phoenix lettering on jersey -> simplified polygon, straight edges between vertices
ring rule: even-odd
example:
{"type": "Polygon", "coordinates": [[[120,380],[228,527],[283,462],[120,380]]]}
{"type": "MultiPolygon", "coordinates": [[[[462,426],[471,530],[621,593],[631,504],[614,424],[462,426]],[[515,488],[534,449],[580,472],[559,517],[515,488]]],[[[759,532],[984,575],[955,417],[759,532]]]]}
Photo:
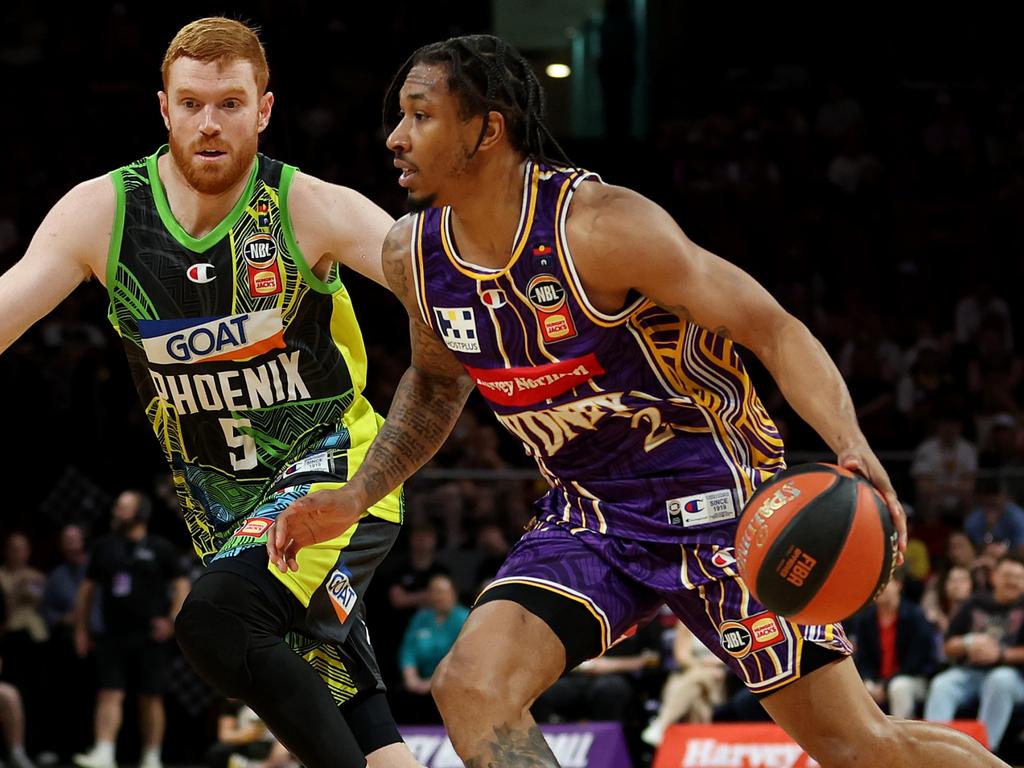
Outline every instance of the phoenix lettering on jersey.
{"type": "Polygon", "coordinates": [[[156,365],[191,364],[224,360],[243,360],[250,359],[273,349],[286,347],[280,309],[270,309],[256,312],[211,318],[189,318],[177,320],[140,320],[138,325],[144,351],[149,362],[156,365]]]}
{"type": "Polygon", "coordinates": [[[567,443],[587,431],[594,431],[598,422],[609,414],[623,414],[631,411],[630,407],[622,403],[623,393],[604,393],[595,396],[546,409],[505,415],[496,414],[501,423],[513,434],[520,438],[532,456],[553,456],[567,443]]]}
{"type": "Polygon", "coordinates": [[[281,353],[275,358],[256,366],[207,374],[164,375],[151,370],[150,375],[157,393],[161,399],[173,406],[180,416],[202,411],[215,412],[251,410],[281,403],[298,401],[311,398],[310,392],[299,372],[299,350],[289,353],[281,353]]]}
{"type": "Polygon", "coordinates": [[[505,406],[526,406],[556,397],[605,372],[593,352],[584,357],[571,359],[539,366],[497,369],[482,369],[466,366],[467,372],[474,378],[480,391],[488,400],[505,406]]]}

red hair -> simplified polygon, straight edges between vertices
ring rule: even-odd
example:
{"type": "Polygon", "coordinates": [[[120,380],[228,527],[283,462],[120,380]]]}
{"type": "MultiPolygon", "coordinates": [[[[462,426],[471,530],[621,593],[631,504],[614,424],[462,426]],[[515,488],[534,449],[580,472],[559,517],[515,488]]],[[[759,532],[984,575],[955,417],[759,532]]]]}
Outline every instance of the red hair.
{"type": "Polygon", "coordinates": [[[251,64],[255,75],[258,93],[262,95],[266,90],[269,79],[269,69],[264,49],[254,29],[241,22],[223,17],[207,17],[192,22],[180,29],[169,44],[161,66],[161,70],[165,89],[167,85],[169,69],[172,63],[180,58],[189,58],[204,62],[229,62],[237,60],[246,61],[251,64]]]}

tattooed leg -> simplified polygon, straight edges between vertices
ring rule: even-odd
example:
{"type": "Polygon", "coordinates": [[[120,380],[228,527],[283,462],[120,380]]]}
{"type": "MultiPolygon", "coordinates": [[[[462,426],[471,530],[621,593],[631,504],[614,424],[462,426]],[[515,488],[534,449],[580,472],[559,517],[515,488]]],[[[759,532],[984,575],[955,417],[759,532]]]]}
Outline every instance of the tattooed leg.
{"type": "Polygon", "coordinates": [[[565,647],[547,624],[512,601],[494,600],[473,610],[452,650],[435,672],[432,689],[454,747],[468,768],[557,768],[558,764],[529,711],[535,699],[560,677],[565,665],[565,647]]]}
{"type": "Polygon", "coordinates": [[[555,758],[537,725],[533,724],[527,728],[514,728],[508,725],[499,726],[494,729],[493,740],[488,743],[485,754],[464,758],[466,768],[559,768],[555,758]]]}

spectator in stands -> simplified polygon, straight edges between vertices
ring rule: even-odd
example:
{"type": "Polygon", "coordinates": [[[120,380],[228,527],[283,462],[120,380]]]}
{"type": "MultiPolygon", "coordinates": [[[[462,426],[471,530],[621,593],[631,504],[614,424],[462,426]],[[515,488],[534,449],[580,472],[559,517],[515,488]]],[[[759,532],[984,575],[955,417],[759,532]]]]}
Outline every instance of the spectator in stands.
{"type": "Polygon", "coordinates": [[[652,746],[660,746],[665,730],[671,725],[680,721],[699,724],[711,722],[714,707],[725,701],[727,668],[683,623],[677,622],[673,647],[673,653],[676,669],[669,677],[662,690],[660,707],[658,713],[641,735],[642,740],[652,746]]]}
{"type": "Polygon", "coordinates": [[[1007,412],[996,415],[989,420],[989,429],[981,445],[979,456],[979,465],[980,469],[991,473],[1003,481],[1010,496],[1015,501],[1024,500],[1024,440],[1016,418],[1007,412]]]}
{"type": "Polygon", "coordinates": [[[283,745],[278,742],[255,712],[237,700],[225,700],[218,718],[217,742],[211,746],[206,755],[207,768],[298,768],[298,764],[283,745]]]}
{"type": "Polygon", "coordinates": [[[973,591],[973,582],[970,568],[960,565],[953,565],[929,584],[922,601],[922,605],[926,618],[935,628],[941,637],[945,636],[952,618],[971,595],[973,591]]]}
{"type": "Polygon", "coordinates": [[[94,637],[99,690],[97,696],[94,746],[89,752],[73,756],[79,768],[115,768],[115,743],[121,723],[125,691],[130,683],[138,694],[143,753],[139,768],[163,768],[160,755],[164,732],[165,718],[162,698],[167,660],[167,643],[173,636],[174,619],[189,589],[189,582],[182,576],[176,552],[170,542],[147,531],[152,502],[139,491],[129,490],[119,494],[112,511],[112,532],[96,541],[91,548],[86,578],[80,589],[76,611],[75,640],[79,654],[85,656],[91,639],[89,620],[96,591],[100,591],[104,632],[94,637]]]}
{"type": "Polygon", "coordinates": [[[6,606],[6,626],[0,638],[0,657],[7,659],[8,667],[4,677],[20,694],[19,705],[25,713],[30,726],[27,736],[29,742],[35,744],[45,705],[43,690],[38,684],[39,668],[46,663],[46,645],[48,630],[39,608],[45,584],[45,575],[30,565],[31,547],[28,537],[21,532],[13,532],[8,537],[5,544],[3,564],[0,568],[0,590],[3,594],[6,606]]]}
{"type": "Polygon", "coordinates": [[[430,579],[427,589],[427,606],[417,611],[405,631],[400,650],[400,666],[406,691],[412,694],[410,713],[415,716],[417,722],[430,722],[439,720],[436,708],[430,695],[430,679],[436,667],[452,647],[469,613],[466,607],[458,603],[456,588],[450,577],[445,574],[437,573],[430,579]]]}
{"type": "MultiPolygon", "coordinates": [[[[62,758],[68,758],[88,742],[91,729],[82,714],[87,711],[94,694],[92,669],[89,664],[75,652],[74,633],[77,596],[86,573],[88,555],[81,526],[69,523],[60,532],[60,546],[62,561],[48,574],[40,606],[40,610],[47,624],[50,634],[47,652],[47,661],[51,674],[61,680],[62,696],[47,701],[47,714],[64,723],[62,728],[49,730],[47,746],[62,758]]],[[[93,632],[102,631],[98,603],[90,619],[93,632]]]]}
{"type": "Polygon", "coordinates": [[[978,467],[976,447],[962,436],[961,415],[956,411],[944,411],[938,418],[934,435],[921,443],[916,449],[911,469],[911,474],[916,484],[917,509],[927,515],[945,515],[963,510],[969,503],[978,467]]]}
{"type": "Polygon", "coordinates": [[[9,534],[5,548],[4,562],[0,568],[0,587],[3,591],[7,609],[6,633],[4,639],[5,656],[18,652],[21,659],[26,657],[20,653],[25,643],[43,643],[48,637],[47,625],[40,612],[39,605],[45,588],[46,576],[30,565],[31,547],[28,537],[19,531],[9,534]]]}
{"type": "Polygon", "coordinates": [[[644,687],[644,674],[660,675],[661,653],[661,625],[656,621],[648,624],[630,637],[614,645],[602,656],[585,661],[558,680],[539,697],[533,705],[532,712],[538,722],[570,722],[578,720],[613,721],[624,722],[627,729],[638,718],[637,691],[644,687]]]}
{"type": "Polygon", "coordinates": [[[1024,510],[1010,499],[1005,485],[998,477],[986,476],[978,479],[975,491],[975,507],[965,520],[964,531],[976,547],[983,547],[994,542],[1005,542],[1009,549],[1016,550],[1024,545],[1024,510]]]}
{"type": "Polygon", "coordinates": [[[902,598],[904,575],[899,569],[874,604],[861,613],[852,624],[851,631],[856,637],[856,663],[867,689],[875,701],[892,716],[902,719],[915,718],[918,704],[924,701],[927,688],[927,679],[935,670],[937,649],[934,639],[934,629],[919,606],[902,598]]]}
{"type": "Polygon", "coordinates": [[[1019,407],[1016,400],[1016,393],[1024,377],[1024,359],[1012,351],[1012,344],[1006,341],[1006,331],[1001,318],[991,314],[984,317],[975,344],[970,348],[971,355],[967,365],[967,382],[978,433],[985,436],[995,418],[1004,413],[1017,411],[1019,407]]]}
{"type": "Polygon", "coordinates": [[[14,768],[35,768],[34,764],[28,756],[25,750],[25,718],[19,689],[7,682],[0,682],[0,723],[9,753],[9,758],[14,768]]]}
{"type": "Polygon", "coordinates": [[[1021,675],[1024,658],[1024,562],[1012,554],[1000,559],[992,575],[992,594],[977,593],[970,598],[950,622],[945,644],[945,652],[954,665],[932,679],[924,712],[926,720],[944,722],[953,720],[959,708],[976,698],[981,700],[977,716],[985,726],[991,748],[995,751],[999,749],[1015,705],[1024,701],[1024,680],[1021,675]]]}
{"type": "MultiPolygon", "coordinates": [[[[394,550],[382,566],[374,588],[368,592],[368,612],[373,616],[375,611],[386,612],[391,626],[400,628],[408,626],[417,610],[426,606],[429,598],[428,585],[432,577],[439,573],[448,573],[448,569],[438,561],[438,532],[430,522],[420,521],[404,525],[403,535],[399,542],[406,536],[408,549],[404,552],[394,550]]],[[[379,663],[386,680],[401,680],[401,670],[397,664],[401,637],[400,632],[383,632],[374,636],[374,644],[379,663]]]]}

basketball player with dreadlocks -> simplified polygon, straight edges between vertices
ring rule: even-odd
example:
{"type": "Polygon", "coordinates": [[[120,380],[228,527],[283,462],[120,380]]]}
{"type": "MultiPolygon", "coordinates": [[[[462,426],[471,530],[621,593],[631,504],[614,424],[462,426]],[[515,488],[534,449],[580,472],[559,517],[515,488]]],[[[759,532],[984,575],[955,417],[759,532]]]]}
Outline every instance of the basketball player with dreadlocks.
{"type": "MultiPolygon", "coordinates": [[[[267,127],[274,102],[264,50],[252,28],[226,18],[206,18],[184,26],[172,40],[164,58],[160,111],[169,133],[169,148],[72,189],[48,214],[21,261],[0,278],[0,351],[82,282],[93,277],[107,285],[113,322],[122,339],[143,405],[166,455],[196,551],[207,566],[177,616],[175,634],[189,662],[222,694],[244,700],[288,749],[308,768],[416,767],[393,722],[363,618],[363,595],[372,574],[397,537],[403,509],[399,484],[388,490],[346,532],[304,552],[302,573],[285,576],[269,565],[264,544],[273,519],[290,501],[318,488],[338,488],[357,468],[382,421],[364,397],[366,354],[339,264],[383,283],[378,252],[393,219],[358,193],[314,178],[257,152],[259,134],[267,127]]],[[[83,768],[115,768],[113,739],[101,739],[94,750],[75,759],[83,768]]]]}
{"type": "Polygon", "coordinates": [[[969,737],[938,725],[888,720],[869,697],[850,658],[850,645],[840,625],[798,626],[764,610],[738,577],[732,547],[737,515],[754,488],[783,467],[783,446],[777,430],[758,398],[733,344],[748,347],[772,373],[789,402],[835,451],[840,464],[867,476],[885,496],[905,547],[905,517],[888,478],[857,424],[847,387],[823,347],[750,276],[690,241],[663,210],[634,191],[602,183],[594,174],[572,167],[542,123],[542,91],[527,62],[498,38],[471,35],[416,50],[399,72],[385,101],[386,118],[398,119],[387,141],[415,212],[393,226],[384,246],[384,273],[410,315],[413,357],[384,425],[360,469],[345,488],[305,496],[280,515],[267,544],[280,569],[295,569],[300,548],[339,535],[363,510],[427,460],[443,443],[474,384],[535,461],[550,485],[527,532],[477,602],[454,647],[434,675],[433,692],[457,752],[470,768],[547,768],[558,765],[528,711],[534,699],[564,673],[643,624],[665,603],[740,676],[774,719],[825,768],[859,765],[945,768],[1004,765],[969,737]]]}

